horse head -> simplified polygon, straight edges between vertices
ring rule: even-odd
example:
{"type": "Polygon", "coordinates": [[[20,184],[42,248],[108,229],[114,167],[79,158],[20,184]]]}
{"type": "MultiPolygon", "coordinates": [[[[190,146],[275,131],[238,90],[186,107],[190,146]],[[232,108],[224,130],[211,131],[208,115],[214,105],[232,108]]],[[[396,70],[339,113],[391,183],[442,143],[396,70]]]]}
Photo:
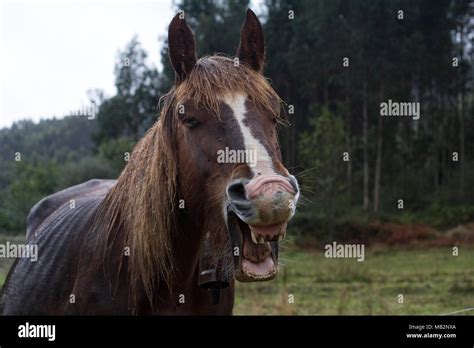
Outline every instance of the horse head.
{"type": "Polygon", "coordinates": [[[294,215],[299,193],[297,180],[283,165],[277,134],[281,103],[279,98],[262,74],[265,54],[264,38],[261,24],[253,12],[249,9],[241,31],[239,46],[234,60],[220,55],[197,59],[193,32],[186,23],[183,12],[176,15],[169,26],[169,56],[176,75],[175,86],[165,99],[169,111],[163,114],[162,127],[171,130],[178,168],[178,189],[188,212],[195,221],[208,220],[203,222],[214,246],[219,245],[215,240],[222,240],[222,245],[217,248],[233,255],[236,279],[240,281],[272,280],[278,273],[278,241],[285,238],[287,223],[294,215]]]}

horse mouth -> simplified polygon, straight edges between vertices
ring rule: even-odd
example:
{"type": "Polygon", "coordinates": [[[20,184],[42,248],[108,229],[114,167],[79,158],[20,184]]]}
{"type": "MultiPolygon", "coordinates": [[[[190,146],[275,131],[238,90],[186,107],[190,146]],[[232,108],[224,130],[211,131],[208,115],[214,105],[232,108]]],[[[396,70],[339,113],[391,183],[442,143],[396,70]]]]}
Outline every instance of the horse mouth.
{"type": "Polygon", "coordinates": [[[237,246],[241,252],[236,255],[234,251],[235,278],[241,282],[262,281],[271,280],[277,276],[278,272],[278,241],[284,238],[286,233],[286,223],[262,226],[253,226],[246,223],[239,218],[233,213],[229,213],[229,228],[232,228],[231,235],[233,247],[237,246]]]}

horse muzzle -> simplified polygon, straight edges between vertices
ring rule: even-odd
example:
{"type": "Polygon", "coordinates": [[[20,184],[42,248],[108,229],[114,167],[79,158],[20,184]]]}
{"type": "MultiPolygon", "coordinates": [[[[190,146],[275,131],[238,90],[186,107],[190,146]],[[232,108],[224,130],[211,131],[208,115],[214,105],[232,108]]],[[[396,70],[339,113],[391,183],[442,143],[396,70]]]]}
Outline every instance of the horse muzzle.
{"type": "Polygon", "coordinates": [[[286,237],[287,222],[293,217],[299,194],[298,184],[293,176],[285,177],[278,175],[256,176],[251,180],[242,178],[234,180],[227,186],[227,225],[231,240],[236,279],[243,282],[269,280],[275,278],[278,273],[278,242],[286,237]]]}

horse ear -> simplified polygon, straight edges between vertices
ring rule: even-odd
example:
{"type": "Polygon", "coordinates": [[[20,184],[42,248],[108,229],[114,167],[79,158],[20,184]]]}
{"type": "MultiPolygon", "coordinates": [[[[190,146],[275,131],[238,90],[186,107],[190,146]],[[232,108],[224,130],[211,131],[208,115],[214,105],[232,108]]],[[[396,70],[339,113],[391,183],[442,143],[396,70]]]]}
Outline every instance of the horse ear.
{"type": "Polygon", "coordinates": [[[197,59],[196,57],[195,40],[193,32],[187,24],[184,18],[184,13],[180,12],[174,17],[169,26],[168,35],[169,54],[170,60],[176,74],[176,82],[177,84],[184,80],[196,64],[197,59]]]}
{"type": "Polygon", "coordinates": [[[246,18],[241,30],[240,41],[236,56],[238,57],[240,61],[246,63],[253,69],[258,72],[262,73],[265,55],[265,46],[262,26],[258,18],[252,10],[248,9],[247,11],[246,18]]]}

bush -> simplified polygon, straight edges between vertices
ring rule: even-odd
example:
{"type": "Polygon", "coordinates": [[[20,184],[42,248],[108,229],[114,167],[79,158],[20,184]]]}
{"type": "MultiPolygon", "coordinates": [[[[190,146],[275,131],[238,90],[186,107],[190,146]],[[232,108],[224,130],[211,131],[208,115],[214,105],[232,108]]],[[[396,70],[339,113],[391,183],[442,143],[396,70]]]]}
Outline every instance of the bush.
{"type": "Polygon", "coordinates": [[[114,177],[118,176],[127,163],[126,159],[127,153],[130,154],[133,148],[134,143],[132,139],[125,137],[121,137],[116,139],[110,139],[105,141],[99,146],[98,153],[98,159],[106,162],[110,167],[114,173],[114,177]]]}

